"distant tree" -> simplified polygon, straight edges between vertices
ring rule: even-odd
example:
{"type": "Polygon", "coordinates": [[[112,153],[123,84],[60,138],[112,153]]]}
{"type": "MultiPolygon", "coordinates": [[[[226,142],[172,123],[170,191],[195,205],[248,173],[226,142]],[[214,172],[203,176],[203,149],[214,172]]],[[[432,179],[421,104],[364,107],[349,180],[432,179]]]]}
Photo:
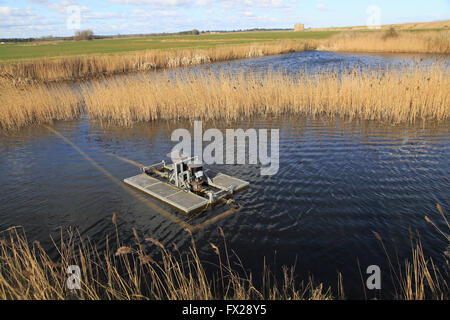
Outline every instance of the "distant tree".
{"type": "Polygon", "coordinates": [[[94,39],[94,34],[92,30],[78,30],[80,31],[76,31],[74,38],[76,40],[90,40],[94,39]]]}
{"type": "Polygon", "coordinates": [[[200,31],[196,29],[192,29],[194,30],[184,31],[182,31],[175,34],[182,35],[199,35],[200,33],[200,31]]]}
{"type": "Polygon", "coordinates": [[[50,41],[54,40],[54,38],[51,34],[50,36],[43,36],[38,39],[34,39],[36,40],[43,41],[50,41]]]}
{"type": "Polygon", "coordinates": [[[398,37],[398,34],[396,30],[392,27],[385,31],[385,32],[382,37],[385,40],[390,38],[394,38],[398,37]]]}

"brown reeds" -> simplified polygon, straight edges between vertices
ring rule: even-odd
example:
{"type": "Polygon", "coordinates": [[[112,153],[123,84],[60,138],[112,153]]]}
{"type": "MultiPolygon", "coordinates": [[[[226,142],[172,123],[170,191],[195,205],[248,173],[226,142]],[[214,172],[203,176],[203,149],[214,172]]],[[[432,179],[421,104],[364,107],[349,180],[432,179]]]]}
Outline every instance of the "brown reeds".
{"type": "MultiPolygon", "coordinates": [[[[289,300],[298,299],[327,300],[335,298],[344,299],[342,276],[338,275],[338,296],[333,296],[330,288],[325,288],[323,284],[315,284],[311,278],[307,281],[299,284],[295,277],[294,268],[282,267],[283,280],[279,282],[264,262],[261,285],[256,287],[253,281],[253,275],[246,270],[238,256],[230,255],[223,230],[219,229],[223,239],[223,246],[210,243],[212,250],[218,257],[217,269],[212,275],[208,275],[200,258],[191,232],[186,231],[191,238],[191,245],[185,252],[181,252],[175,244],[170,249],[154,238],[147,238],[142,243],[137,231],[133,229],[135,244],[123,244],[116,233],[117,248],[111,248],[107,237],[104,251],[99,249],[88,239],[84,239],[71,230],[61,232],[59,242],[52,240],[57,253],[52,259],[37,241],[30,243],[22,228],[12,227],[0,233],[0,299],[27,300],[63,299],[110,300],[152,299],[159,300],[210,300],[214,299],[255,300],[289,300]],[[68,286],[70,273],[68,271],[69,266],[77,266],[79,270],[79,288],[74,290],[68,286]],[[153,253],[153,259],[149,252],[153,253]]],[[[427,299],[444,300],[449,299],[448,272],[448,259],[443,273],[431,258],[426,257],[420,239],[414,240],[411,230],[411,257],[402,263],[397,259],[397,268],[387,252],[381,236],[377,232],[373,232],[381,243],[390,267],[394,289],[392,298],[400,300],[423,300],[427,299]]],[[[117,229],[115,214],[112,220],[117,229]]]]}
{"type": "Polygon", "coordinates": [[[446,54],[450,54],[450,31],[437,31],[417,32],[398,32],[392,29],[376,32],[347,32],[341,33],[329,39],[321,40],[318,50],[330,51],[353,52],[369,52],[392,53],[425,53],[446,54]]]}
{"type": "Polygon", "coordinates": [[[134,72],[190,66],[216,62],[247,58],[252,58],[315,49],[315,41],[295,41],[286,40],[273,43],[265,43],[245,45],[223,46],[201,49],[187,49],[153,50],[111,55],[97,55],[70,57],[51,59],[40,59],[24,62],[14,62],[0,64],[0,78],[7,79],[13,83],[46,82],[87,79],[95,78],[101,76],[134,72]]]}
{"type": "Polygon", "coordinates": [[[341,72],[326,70],[312,75],[306,72],[293,76],[277,72],[260,75],[249,73],[236,75],[222,74],[200,74],[182,73],[175,76],[161,75],[143,80],[132,77],[116,79],[110,81],[93,83],[83,89],[85,108],[90,118],[122,125],[129,125],[138,121],[151,121],[161,119],[200,119],[209,120],[213,119],[234,120],[256,116],[279,116],[283,114],[303,114],[317,116],[336,116],[386,121],[395,123],[419,120],[444,120],[449,117],[450,93],[450,78],[442,66],[436,65],[429,68],[414,66],[406,67],[400,70],[352,69],[345,69],[341,72]]]}
{"type": "Polygon", "coordinates": [[[322,284],[316,285],[310,280],[296,287],[293,269],[283,269],[284,281],[278,282],[267,268],[263,277],[270,278],[270,287],[258,290],[253,283],[252,275],[244,271],[237,271],[231,267],[229,257],[223,264],[220,260],[216,276],[208,277],[193,240],[190,248],[183,254],[175,245],[170,250],[156,240],[148,238],[146,243],[141,243],[135,231],[135,245],[124,245],[117,239],[120,246],[113,250],[106,238],[106,249],[100,251],[88,240],[80,238],[78,234],[73,232],[61,233],[61,241],[53,242],[57,252],[57,257],[52,259],[37,241],[30,244],[21,228],[12,228],[0,234],[0,299],[27,300],[63,299],[112,300],[150,299],[155,300],[201,300],[224,299],[244,300],[267,299],[287,300],[298,299],[312,299],[321,300],[333,298],[329,289],[325,289],[322,284]],[[68,266],[78,266],[80,271],[79,289],[72,290],[66,285],[69,280],[68,266]],[[146,251],[157,253],[155,260],[146,251]]]}
{"type": "Polygon", "coordinates": [[[15,130],[22,127],[35,124],[48,123],[54,120],[70,120],[79,116],[82,111],[79,100],[69,88],[65,85],[46,86],[40,85],[13,86],[4,82],[0,84],[0,130],[6,131],[11,130],[15,130]]]}
{"type": "Polygon", "coordinates": [[[438,64],[431,67],[408,66],[402,69],[388,70],[352,68],[341,71],[326,70],[313,74],[305,72],[292,76],[277,72],[268,72],[264,74],[196,74],[182,71],[176,75],[158,74],[148,80],[130,76],[96,82],[82,86],[82,95],[77,95],[67,84],[43,85],[36,84],[13,86],[9,84],[0,85],[0,130],[12,130],[35,124],[48,123],[54,120],[71,120],[77,118],[85,111],[90,119],[127,126],[140,121],[195,119],[212,120],[237,120],[257,116],[280,116],[286,114],[302,114],[315,116],[340,117],[385,121],[390,123],[411,122],[418,120],[445,120],[449,118],[450,93],[450,79],[445,68],[438,64]]]}

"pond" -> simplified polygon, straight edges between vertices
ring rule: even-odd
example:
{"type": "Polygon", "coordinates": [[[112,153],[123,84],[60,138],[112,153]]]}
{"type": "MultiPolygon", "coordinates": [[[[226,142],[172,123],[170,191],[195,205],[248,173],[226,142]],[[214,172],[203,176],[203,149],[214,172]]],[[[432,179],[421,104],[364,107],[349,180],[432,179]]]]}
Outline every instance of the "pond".
{"type": "MultiPolygon", "coordinates": [[[[376,231],[382,236],[388,251],[402,260],[410,256],[410,229],[420,234],[426,255],[431,256],[440,267],[444,264],[443,254],[447,247],[446,241],[423,217],[431,216],[438,226],[444,226],[435,207],[438,202],[449,212],[450,168],[450,145],[449,122],[391,125],[378,122],[340,119],[320,119],[299,116],[268,119],[260,117],[233,123],[210,122],[203,124],[204,129],[217,128],[223,132],[228,128],[280,129],[280,168],[275,176],[261,176],[261,165],[212,165],[214,169],[250,182],[250,188],[237,194],[235,198],[243,209],[208,225],[208,220],[225,210],[221,206],[210,208],[200,216],[188,217],[149,198],[151,206],[135,197],[140,192],[129,189],[122,183],[122,179],[138,174],[140,169],[123,158],[147,165],[163,161],[176,143],[171,141],[171,133],[179,127],[193,131],[193,123],[164,121],[138,124],[128,129],[100,124],[85,118],[76,121],[56,122],[51,127],[81,149],[81,153],[43,126],[27,128],[13,134],[0,136],[0,230],[16,225],[24,226],[29,239],[38,240],[47,248],[52,247],[49,235],[58,236],[59,227],[78,229],[82,235],[88,236],[102,249],[106,235],[114,238],[115,230],[111,220],[113,213],[117,213],[120,238],[123,242],[132,241],[132,227],[143,237],[152,237],[168,245],[174,243],[182,249],[190,245],[189,235],[176,223],[154,210],[153,205],[159,205],[172,215],[192,225],[205,225],[193,235],[203,260],[214,263],[218,260],[209,243],[223,244],[217,227],[223,227],[230,248],[237,252],[243,263],[257,278],[262,271],[264,258],[273,270],[280,270],[283,265],[296,265],[297,280],[306,279],[311,275],[316,280],[337,289],[338,272],[342,273],[345,293],[348,297],[363,298],[363,288],[358,264],[363,274],[368,265],[380,265],[382,272],[383,289],[380,294],[391,298],[392,290],[387,260],[381,245],[372,232],[376,231]]],[[[265,70],[270,67],[282,67],[294,72],[306,66],[310,69],[359,61],[373,65],[414,63],[412,59],[403,56],[359,55],[308,52],[195,67],[196,72],[228,68],[232,70],[265,70]]],[[[431,63],[436,58],[427,56],[419,63],[431,63]]]]}

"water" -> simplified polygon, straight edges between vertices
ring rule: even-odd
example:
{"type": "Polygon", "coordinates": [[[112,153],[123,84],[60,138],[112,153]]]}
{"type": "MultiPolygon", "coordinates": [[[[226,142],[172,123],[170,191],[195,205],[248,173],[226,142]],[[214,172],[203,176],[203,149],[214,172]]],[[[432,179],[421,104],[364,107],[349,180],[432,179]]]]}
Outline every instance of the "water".
{"type": "MultiPolygon", "coordinates": [[[[375,264],[382,268],[382,296],[389,297],[392,293],[385,255],[372,231],[379,232],[391,254],[397,253],[401,261],[410,255],[409,228],[420,233],[426,255],[430,256],[443,268],[443,256],[447,243],[423,217],[428,216],[445,229],[436,209],[436,203],[440,203],[446,212],[450,211],[449,191],[450,151],[449,123],[421,123],[392,126],[375,122],[292,117],[276,119],[253,119],[235,123],[204,123],[204,128],[251,128],[280,129],[280,170],[276,176],[261,177],[259,165],[220,165],[213,168],[251,182],[250,188],[236,195],[237,202],[244,206],[242,210],[205,227],[194,234],[201,255],[206,262],[217,262],[209,243],[222,244],[217,228],[222,227],[227,237],[228,245],[242,258],[244,265],[258,276],[262,270],[264,256],[273,269],[280,270],[283,265],[296,265],[297,279],[305,279],[311,274],[317,280],[336,288],[338,271],[343,275],[345,292],[350,297],[363,298],[363,290],[358,265],[358,260],[364,277],[366,267],[375,264]]],[[[170,140],[171,132],[178,127],[192,130],[192,123],[162,122],[139,124],[131,128],[116,128],[81,119],[77,121],[54,123],[53,128],[69,139],[97,164],[108,172],[110,176],[99,170],[81,154],[44,127],[26,128],[15,134],[0,137],[0,230],[15,225],[23,225],[30,239],[38,239],[44,247],[51,247],[49,235],[57,235],[60,227],[77,229],[85,236],[89,236],[101,249],[106,236],[114,237],[115,231],[110,219],[117,212],[120,237],[123,242],[132,241],[132,227],[143,237],[153,237],[168,245],[172,243],[183,249],[189,246],[190,238],[182,228],[137,199],[135,193],[119,181],[137,174],[138,168],[108,154],[119,155],[147,165],[161,161],[174,145],[170,140]]],[[[222,64],[237,69],[264,61],[263,66],[291,63],[287,55],[222,64]]],[[[163,205],[167,211],[192,225],[199,225],[224,211],[224,207],[211,208],[201,216],[190,219],[163,205]]],[[[401,57],[364,56],[360,59],[392,63],[401,57]]],[[[319,65],[325,65],[330,54],[324,52],[319,65]]],[[[217,68],[217,65],[196,67],[202,69],[217,68]]],[[[348,61],[362,57],[347,56],[348,61]]]]}
{"type": "Polygon", "coordinates": [[[322,71],[328,69],[335,70],[333,69],[341,70],[344,68],[361,67],[372,68],[383,70],[387,68],[403,68],[419,64],[423,67],[430,66],[436,63],[440,63],[443,67],[448,68],[450,64],[449,55],[429,54],[374,54],[370,55],[364,54],[351,54],[316,51],[306,51],[276,56],[272,56],[253,59],[246,59],[229,62],[223,62],[192,67],[182,68],[169,71],[171,73],[183,72],[187,69],[198,73],[226,71],[232,74],[238,74],[244,72],[264,73],[268,70],[275,71],[279,70],[292,74],[305,71],[310,73],[322,71]]]}

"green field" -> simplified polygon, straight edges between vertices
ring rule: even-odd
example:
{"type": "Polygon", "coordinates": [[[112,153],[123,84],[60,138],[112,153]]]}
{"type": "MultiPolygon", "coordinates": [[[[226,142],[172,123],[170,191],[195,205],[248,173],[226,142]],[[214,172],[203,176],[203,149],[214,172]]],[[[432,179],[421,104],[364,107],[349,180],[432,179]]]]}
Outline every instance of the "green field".
{"type": "Polygon", "coordinates": [[[330,37],[339,31],[312,31],[304,32],[282,31],[266,31],[264,32],[241,32],[231,33],[176,36],[155,36],[106,39],[87,41],[65,41],[18,43],[4,44],[0,46],[0,61],[29,59],[47,57],[51,58],[56,57],[92,54],[107,54],[136,51],[140,50],[165,49],[207,48],[224,45],[236,45],[263,42],[270,42],[279,40],[322,39],[330,37]]]}

